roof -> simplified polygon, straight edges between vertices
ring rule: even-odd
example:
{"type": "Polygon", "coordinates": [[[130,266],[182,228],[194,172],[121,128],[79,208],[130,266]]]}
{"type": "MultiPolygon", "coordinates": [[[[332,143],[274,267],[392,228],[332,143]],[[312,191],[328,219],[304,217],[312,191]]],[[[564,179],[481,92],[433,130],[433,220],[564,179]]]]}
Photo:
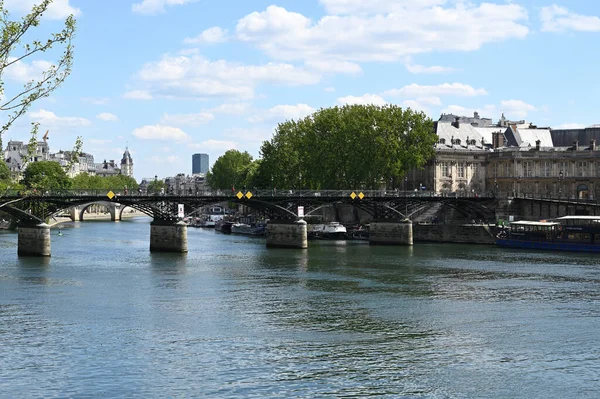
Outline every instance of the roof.
{"type": "Polygon", "coordinates": [[[549,129],[523,128],[517,127],[515,130],[513,127],[513,131],[518,147],[534,147],[538,144],[536,143],[539,139],[541,147],[553,147],[553,143],[551,134],[549,129]]]}
{"type": "Polygon", "coordinates": [[[474,150],[478,149],[483,150],[487,148],[482,143],[482,139],[484,139],[484,143],[487,143],[482,135],[472,125],[464,123],[460,123],[458,128],[450,123],[443,123],[437,123],[436,133],[439,139],[436,148],[439,149],[444,149],[451,148],[455,149],[474,150]],[[441,142],[443,139],[443,145],[441,142]]]}
{"type": "Polygon", "coordinates": [[[534,226],[554,226],[559,225],[561,224],[557,222],[553,222],[533,221],[518,221],[514,222],[510,222],[510,225],[534,226]]]}
{"type": "Polygon", "coordinates": [[[483,138],[486,144],[491,144],[493,143],[493,139],[492,134],[497,132],[504,133],[506,129],[505,127],[493,126],[489,126],[491,127],[474,127],[474,128],[483,138]]]}

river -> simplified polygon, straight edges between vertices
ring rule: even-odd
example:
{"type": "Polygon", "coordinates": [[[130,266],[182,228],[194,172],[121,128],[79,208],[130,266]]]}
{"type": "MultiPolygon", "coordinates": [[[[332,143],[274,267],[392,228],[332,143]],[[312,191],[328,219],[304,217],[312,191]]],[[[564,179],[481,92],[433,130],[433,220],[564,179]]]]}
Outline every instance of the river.
{"type": "Polygon", "coordinates": [[[9,398],[120,397],[298,398],[597,398],[600,394],[600,267],[597,255],[512,251],[489,246],[420,244],[411,247],[372,247],[362,242],[309,242],[309,250],[267,250],[263,239],[222,235],[211,230],[188,229],[189,254],[157,254],[149,252],[149,219],[137,218],[121,222],[87,222],[65,225],[62,237],[52,230],[52,258],[17,258],[16,233],[0,232],[0,396],[9,398]]]}

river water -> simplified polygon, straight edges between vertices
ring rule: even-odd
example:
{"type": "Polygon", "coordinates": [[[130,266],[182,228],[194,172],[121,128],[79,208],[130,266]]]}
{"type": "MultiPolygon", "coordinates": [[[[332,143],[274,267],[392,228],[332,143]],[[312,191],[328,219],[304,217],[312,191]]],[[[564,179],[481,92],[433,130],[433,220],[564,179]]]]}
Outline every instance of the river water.
{"type": "Polygon", "coordinates": [[[600,394],[600,269],[597,255],[510,251],[488,246],[418,244],[413,247],[371,247],[362,242],[310,242],[308,250],[267,250],[262,239],[222,235],[210,230],[188,229],[189,254],[150,254],[149,249],[149,219],[138,218],[121,222],[84,222],[64,227],[62,237],[53,230],[51,259],[17,258],[16,233],[0,233],[0,396],[9,398],[104,397],[317,398],[598,398],[600,394]]]}

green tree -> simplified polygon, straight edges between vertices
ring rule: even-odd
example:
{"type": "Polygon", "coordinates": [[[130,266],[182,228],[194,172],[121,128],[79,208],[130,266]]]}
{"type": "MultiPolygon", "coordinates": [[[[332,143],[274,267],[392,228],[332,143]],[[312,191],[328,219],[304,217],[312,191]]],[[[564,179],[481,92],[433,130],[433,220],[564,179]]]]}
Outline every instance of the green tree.
{"type": "Polygon", "coordinates": [[[153,180],[148,184],[147,191],[150,194],[157,194],[161,192],[161,190],[166,190],[166,185],[164,181],[162,180],[153,180]]]}
{"type": "Polygon", "coordinates": [[[7,114],[2,116],[3,124],[0,128],[0,149],[3,148],[2,141],[2,135],[8,130],[15,120],[24,114],[34,101],[46,97],[62,84],[71,71],[73,58],[73,47],[72,42],[76,25],[75,19],[71,15],[66,19],[63,29],[56,33],[51,34],[45,39],[35,39],[25,42],[25,38],[31,38],[35,32],[34,28],[40,25],[42,17],[53,0],[41,0],[38,5],[34,5],[30,13],[26,15],[20,20],[15,21],[11,20],[9,11],[4,7],[4,2],[0,0],[0,99],[0,110],[7,114]],[[16,63],[22,61],[39,53],[49,53],[55,45],[62,46],[62,52],[54,63],[44,71],[40,78],[29,82],[22,88],[10,93],[6,92],[6,87],[1,78],[6,70],[16,63]]]}
{"type": "Polygon", "coordinates": [[[40,191],[67,189],[71,187],[71,181],[59,163],[52,161],[42,161],[30,163],[25,171],[22,184],[29,189],[40,191]]]}
{"type": "Polygon", "coordinates": [[[253,161],[253,157],[247,152],[242,152],[233,149],[228,151],[217,159],[210,172],[207,176],[207,181],[210,187],[214,189],[231,189],[232,187],[240,189],[248,185],[249,169],[253,161]]]}
{"type": "Polygon", "coordinates": [[[0,182],[7,183],[11,182],[11,177],[10,170],[4,159],[0,159],[0,182]]]}
{"type": "Polygon", "coordinates": [[[263,143],[260,151],[262,160],[254,176],[264,185],[271,177],[272,181],[268,187],[321,189],[364,188],[377,189],[383,182],[398,181],[413,167],[422,168],[434,155],[434,145],[437,139],[433,127],[433,123],[425,114],[393,105],[380,106],[370,105],[346,105],[348,106],[322,109],[298,121],[287,121],[279,124],[272,139],[263,143]]]}

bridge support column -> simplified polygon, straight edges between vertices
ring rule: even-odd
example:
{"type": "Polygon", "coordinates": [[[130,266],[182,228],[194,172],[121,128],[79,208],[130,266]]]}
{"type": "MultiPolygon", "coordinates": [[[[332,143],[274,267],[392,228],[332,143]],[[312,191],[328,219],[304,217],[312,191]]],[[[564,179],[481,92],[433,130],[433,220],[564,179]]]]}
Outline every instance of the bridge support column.
{"type": "Polygon", "coordinates": [[[267,223],[266,232],[266,247],[293,248],[299,248],[303,249],[308,247],[307,230],[307,223],[303,220],[271,220],[267,223]]]}
{"type": "Polygon", "coordinates": [[[44,223],[33,226],[24,226],[18,228],[18,256],[33,256],[46,257],[51,256],[51,245],[50,226],[44,223]]]}
{"type": "Polygon", "coordinates": [[[111,221],[120,221],[121,219],[121,212],[120,214],[121,209],[121,205],[122,204],[117,203],[109,205],[109,210],[111,217],[111,221]]]}
{"type": "Polygon", "coordinates": [[[154,220],[150,225],[150,252],[188,252],[187,225],[182,221],[177,222],[158,220],[154,220]]]}
{"type": "Polygon", "coordinates": [[[81,221],[81,208],[77,206],[75,207],[70,208],[69,212],[71,220],[75,222],[77,221],[81,221]]]}
{"type": "Polygon", "coordinates": [[[369,232],[369,243],[372,245],[404,245],[413,246],[413,238],[412,221],[406,219],[401,221],[395,220],[384,220],[374,221],[370,223],[369,232]]]}

